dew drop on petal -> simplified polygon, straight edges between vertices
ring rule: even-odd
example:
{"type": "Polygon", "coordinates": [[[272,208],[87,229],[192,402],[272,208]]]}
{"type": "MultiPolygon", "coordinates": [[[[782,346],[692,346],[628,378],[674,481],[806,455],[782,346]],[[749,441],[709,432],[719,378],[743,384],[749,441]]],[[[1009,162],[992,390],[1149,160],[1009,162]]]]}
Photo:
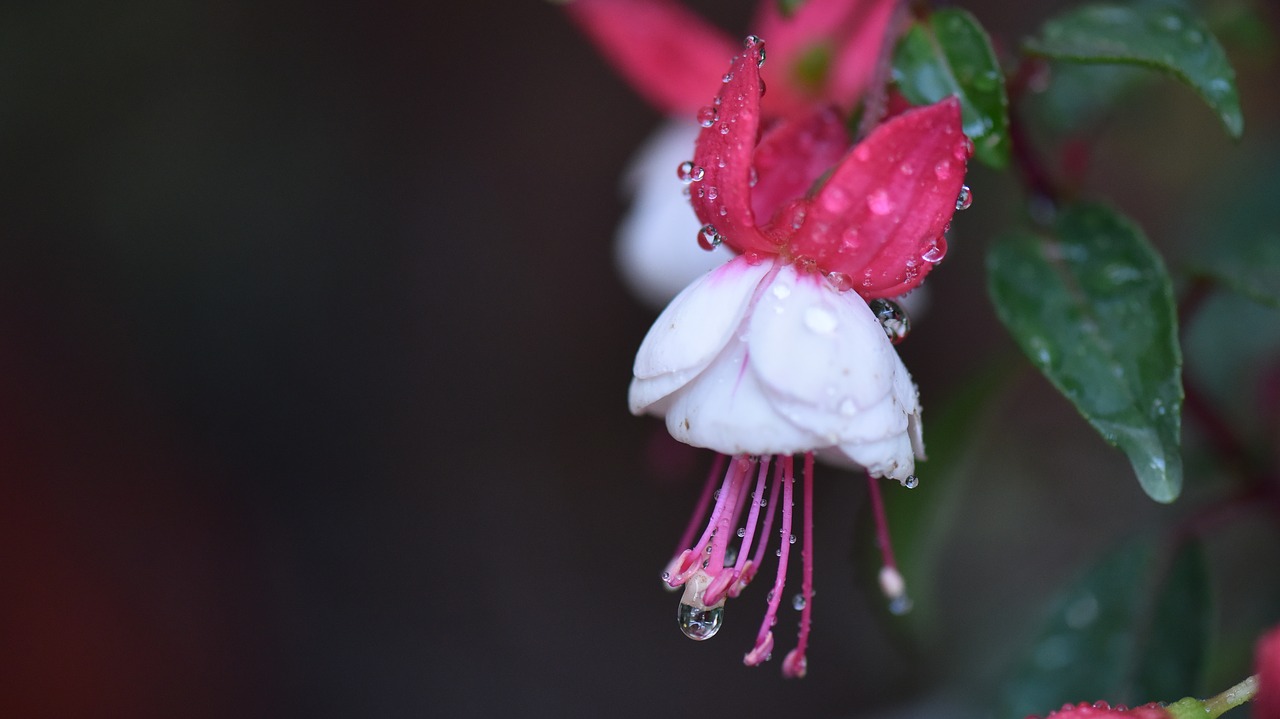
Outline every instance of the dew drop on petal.
{"type": "Polygon", "coordinates": [[[707,105],[701,108],[698,112],[696,117],[698,122],[701,127],[708,128],[714,124],[718,118],[718,112],[714,106],[707,105]]]}
{"type": "Polygon", "coordinates": [[[906,337],[910,330],[910,323],[908,315],[894,302],[887,299],[880,298],[869,301],[868,305],[874,315],[881,325],[888,339],[894,344],[901,342],[906,337]]]}
{"type": "Polygon", "coordinates": [[[921,259],[932,264],[935,264],[942,261],[946,254],[947,250],[947,243],[944,236],[940,236],[927,244],[922,252],[921,259]]]}
{"type": "Polygon", "coordinates": [[[792,597],[792,605],[794,609],[798,611],[804,609],[807,603],[803,595],[798,593],[792,597]]]}
{"type": "Polygon", "coordinates": [[[707,199],[714,200],[718,198],[718,188],[715,186],[710,186],[707,191],[707,199]]]}
{"type": "Polygon", "coordinates": [[[680,163],[677,169],[678,178],[683,182],[688,183],[693,182],[693,173],[695,166],[692,161],[685,161],[680,163]]]}
{"type": "Polygon", "coordinates": [[[702,180],[705,175],[705,170],[703,167],[695,165],[693,167],[689,178],[694,182],[698,182],[702,180]]]}
{"type": "Polygon", "coordinates": [[[697,239],[699,247],[707,251],[712,251],[722,243],[723,239],[714,226],[715,225],[707,224],[700,229],[697,239]]]}
{"type": "Polygon", "coordinates": [[[919,480],[917,476],[913,475],[910,475],[902,481],[902,485],[908,489],[913,489],[919,486],[919,480]]]}
{"type": "Polygon", "coordinates": [[[886,215],[893,211],[894,206],[888,195],[882,188],[873,192],[869,195],[867,200],[868,206],[871,212],[877,215],[886,215]]]}
{"type": "Polygon", "coordinates": [[[723,621],[724,607],[700,608],[683,602],[679,605],[678,614],[678,625],[685,636],[696,641],[704,641],[714,636],[721,628],[723,621]]]}
{"type": "Polygon", "coordinates": [[[950,163],[944,160],[937,163],[934,169],[935,175],[938,180],[945,180],[949,178],[952,170],[950,163]]]}
{"type": "Polygon", "coordinates": [[[753,165],[749,170],[748,182],[750,187],[754,187],[758,181],[758,173],[753,165]]]}
{"type": "Polygon", "coordinates": [[[830,334],[834,332],[838,325],[836,317],[830,312],[824,308],[816,306],[812,306],[807,308],[804,314],[804,322],[807,328],[811,331],[820,334],[830,334]]]}
{"type": "Polygon", "coordinates": [[[732,72],[728,72],[723,75],[722,80],[723,83],[729,83],[733,78],[732,72]]]}
{"type": "Polygon", "coordinates": [[[827,273],[826,277],[831,286],[838,292],[844,292],[852,289],[854,285],[853,281],[847,274],[836,271],[827,273]]]}
{"type": "Polygon", "coordinates": [[[955,209],[959,211],[966,210],[972,205],[973,198],[971,188],[966,185],[962,185],[956,200],[955,209]]]}
{"type": "Polygon", "coordinates": [[[968,137],[963,137],[961,142],[956,145],[953,155],[957,161],[965,162],[973,153],[974,147],[972,142],[968,137]]]}
{"type": "Polygon", "coordinates": [[[728,124],[721,122],[719,129],[720,134],[725,135],[729,134],[729,128],[728,124]]]}

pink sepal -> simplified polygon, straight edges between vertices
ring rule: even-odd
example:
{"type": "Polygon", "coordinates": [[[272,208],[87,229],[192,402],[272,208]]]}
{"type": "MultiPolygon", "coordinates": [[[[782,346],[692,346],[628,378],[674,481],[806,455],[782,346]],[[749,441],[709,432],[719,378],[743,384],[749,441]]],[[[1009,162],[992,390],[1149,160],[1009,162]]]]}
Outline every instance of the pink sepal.
{"type": "Polygon", "coordinates": [[[694,112],[709,101],[715,90],[725,62],[736,51],[735,43],[725,34],[674,0],[574,0],[565,5],[566,11],[621,75],[651,104],[668,114],[687,113],[692,121],[694,112]]]}
{"type": "Polygon", "coordinates": [[[734,58],[719,95],[715,121],[700,131],[694,154],[695,173],[701,171],[702,176],[691,193],[691,202],[700,221],[715,227],[725,244],[738,253],[755,252],[775,255],[779,250],[778,243],[768,241],[757,229],[751,203],[751,168],[760,125],[760,85],[759,66],[763,42],[749,42],[743,54],[734,58]]]}
{"type": "Polygon", "coordinates": [[[775,2],[767,0],[759,4],[756,19],[752,26],[769,44],[770,62],[763,74],[771,90],[763,102],[769,116],[792,116],[805,112],[815,103],[835,103],[845,111],[851,110],[872,78],[895,0],[808,0],[790,17],[783,17],[775,2]],[[822,51],[835,52],[821,84],[807,84],[799,71],[799,65],[811,52],[822,51]]]}
{"type": "Polygon", "coordinates": [[[858,293],[867,299],[901,295],[917,286],[945,251],[944,232],[953,215],[973,144],[961,132],[960,102],[953,97],[931,106],[911,110],[879,126],[843,160],[809,204],[803,226],[790,244],[795,256],[812,258],[824,271],[846,273],[858,293]]]}
{"type": "MultiPolygon", "coordinates": [[[[763,133],[759,145],[755,150],[753,167],[758,180],[751,192],[752,208],[756,218],[773,218],[786,202],[805,196],[819,177],[836,165],[848,147],[848,136],[839,114],[831,107],[791,121],[783,121],[775,124],[763,133]]],[[[781,242],[792,234],[795,230],[783,227],[783,237],[774,239],[781,242]]]]}

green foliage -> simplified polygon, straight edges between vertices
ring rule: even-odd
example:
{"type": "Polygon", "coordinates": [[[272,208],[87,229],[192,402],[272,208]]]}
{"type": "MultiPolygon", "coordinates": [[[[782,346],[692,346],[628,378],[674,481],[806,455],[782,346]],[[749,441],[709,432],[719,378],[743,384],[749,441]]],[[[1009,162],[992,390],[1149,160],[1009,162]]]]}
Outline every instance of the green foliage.
{"type": "Polygon", "coordinates": [[[784,17],[790,17],[803,6],[806,0],[777,0],[777,5],[780,12],[784,17]]]}
{"type": "Polygon", "coordinates": [[[1033,363],[1063,393],[1106,440],[1126,453],[1144,490],[1156,501],[1171,502],[1180,493],[1182,470],[1180,446],[1182,392],[1181,359],[1171,285],[1162,261],[1136,226],[1102,205],[1081,205],[1064,210],[1048,237],[1025,231],[1008,234],[991,248],[988,257],[988,290],[1000,318],[1033,363]]]}
{"type": "Polygon", "coordinates": [[[1190,543],[1166,566],[1155,547],[1150,541],[1130,541],[1107,555],[1054,599],[1052,608],[1002,691],[1002,716],[1012,719],[1043,713],[1066,702],[1103,699],[1116,703],[1138,704],[1161,698],[1183,696],[1195,685],[1208,644],[1211,607],[1204,556],[1199,544],[1190,543]]]}
{"type": "Polygon", "coordinates": [[[1192,87],[1219,116],[1230,135],[1237,138],[1243,133],[1243,122],[1234,72],[1223,48],[1204,22],[1178,3],[1148,0],[1131,4],[1095,4],[1074,8],[1046,22],[1037,36],[1028,40],[1025,46],[1028,51],[1056,59],[1078,62],[1136,65],[1152,68],[1171,75],[1192,87]]]}
{"type": "Polygon", "coordinates": [[[927,20],[914,23],[896,48],[893,60],[893,77],[904,96],[916,105],[934,103],[953,95],[961,100],[964,131],[974,142],[976,158],[996,168],[1004,167],[1009,160],[1008,105],[1004,77],[986,32],[972,15],[960,9],[945,9],[932,14],[927,20]]]}

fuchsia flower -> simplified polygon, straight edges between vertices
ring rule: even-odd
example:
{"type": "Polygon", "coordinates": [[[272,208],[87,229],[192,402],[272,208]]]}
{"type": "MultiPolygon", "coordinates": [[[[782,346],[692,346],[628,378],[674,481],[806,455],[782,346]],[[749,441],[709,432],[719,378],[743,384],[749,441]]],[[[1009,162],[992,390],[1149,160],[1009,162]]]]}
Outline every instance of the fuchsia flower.
{"type": "Polygon", "coordinates": [[[1256,651],[1255,671],[1257,678],[1257,691],[1254,698],[1253,715],[1257,719],[1280,719],[1280,625],[1269,631],[1259,640],[1256,651]]]}
{"type": "Polygon", "coordinates": [[[1113,708],[1105,702],[1081,703],[1077,705],[1066,704],[1059,710],[1051,713],[1044,719],[1170,719],[1170,714],[1165,708],[1158,704],[1152,703],[1130,709],[1120,704],[1113,708]]]}
{"type": "MultiPolygon", "coordinates": [[[[624,179],[624,189],[634,203],[619,229],[618,264],[622,275],[636,296],[659,308],[696,277],[729,259],[728,251],[701,252],[685,238],[695,235],[700,225],[679,193],[672,167],[689,154],[698,126],[708,116],[704,107],[716,89],[725,64],[738,47],[735,40],[674,0],[572,0],[565,5],[568,14],[641,96],[657,109],[673,117],[638,152],[624,179]]],[[[762,76],[770,89],[762,104],[765,121],[805,116],[817,108],[834,106],[847,113],[853,108],[872,79],[894,4],[893,0],[808,0],[790,17],[781,17],[776,0],[761,0],[751,28],[770,40],[770,61],[762,76]]]]}
{"type": "MultiPolygon", "coordinates": [[[[755,646],[744,659],[751,666],[768,659],[774,644],[772,628],[783,592],[792,533],[794,455],[803,454],[803,592],[794,601],[802,611],[798,645],[782,663],[786,676],[803,676],[812,602],[812,475],[814,456],[864,467],[871,478],[888,477],[914,487],[914,459],[923,455],[917,391],[896,353],[881,319],[892,307],[878,301],[914,289],[945,252],[944,232],[955,210],[972,144],[962,133],[959,103],[953,99],[907,112],[883,124],[850,151],[840,117],[831,110],[763,125],[759,68],[764,62],[764,43],[753,35],[731,66],[700,133],[693,160],[683,166],[706,246],[728,245],[739,256],[686,287],[658,318],[638,351],[630,393],[631,411],[662,416],[675,439],[731,457],[706,529],[696,544],[690,530],[663,578],[673,587],[685,586],[678,617],[683,631],[695,639],[707,639],[719,629],[726,597],[737,596],[760,568],[781,493],[781,537],[777,575],[755,646]]],[[[902,580],[888,555],[880,583],[891,598],[904,599],[902,580]]],[[[694,521],[710,502],[711,480],[694,521]]],[[[879,511],[879,494],[873,479],[873,502],[879,511]]]]}

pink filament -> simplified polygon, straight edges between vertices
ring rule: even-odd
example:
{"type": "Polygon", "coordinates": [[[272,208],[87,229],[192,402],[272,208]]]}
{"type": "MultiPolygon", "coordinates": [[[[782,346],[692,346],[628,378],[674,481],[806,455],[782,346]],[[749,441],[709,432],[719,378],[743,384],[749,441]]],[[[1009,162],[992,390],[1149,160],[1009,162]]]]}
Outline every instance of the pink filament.
{"type": "Polygon", "coordinates": [[[868,473],[869,488],[876,528],[877,543],[881,551],[883,566],[896,570],[896,563],[894,557],[882,498],[877,479],[868,473]]]}
{"type": "Polygon", "coordinates": [[[773,587],[769,597],[768,607],[757,637],[757,647],[771,641],[771,628],[776,622],[776,616],[785,585],[786,571],[789,556],[793,497],[793,457],[784,457],[779,463],[782,469],[782,485],[783,493],[782,504],[783,512],[778,567],[773,587]]]}
{"type": "Polygon", "coordinates": [[[714,461],[695,509],[686,528],[675,549],[674,556],[678,556],[686,549],[690,548],[690,543],[702,518],[706,513],[714,488],[716,480],[722,473],[727,459],[726,455],[717,453],[714,461]]]}
{"type": "MultiPolygon", "coordinates": [[[[761,458],[755,490],[751,496],[751,506],[745,528],[745,533],[740,544],[737,559],[727,582],[717,583],[714,589],[708,589],[704,597],[704,604],[715,604],[727,590],[732,597],[742,590],[734,584],[742,575],[755,534],[760,505],[760,499],[763,495],[771,457],[766,456],[761,458]]],[[[744,506],[745,497],[739,497],[738,515],[739,517],[744,506]]],[[[743,490],[747,488],[747,483],[743,481],[743,490]]]]}
{"type": "MultiPolygon", "coordinates": [[[[813,589],[813,473],[814,458],[811,452],[805,454],[804,473],[803,537],[802,560],[802,594],[804,601],[801,618],[797,646],[787,657],[788,661],[784,665],[784,672],[793,677],[804,677],[806,665],[805,655],[811,626],[811,616],[813,589]]],[[[789,537],[784,537],[784,547],[789,541],[789,537]]]]}

